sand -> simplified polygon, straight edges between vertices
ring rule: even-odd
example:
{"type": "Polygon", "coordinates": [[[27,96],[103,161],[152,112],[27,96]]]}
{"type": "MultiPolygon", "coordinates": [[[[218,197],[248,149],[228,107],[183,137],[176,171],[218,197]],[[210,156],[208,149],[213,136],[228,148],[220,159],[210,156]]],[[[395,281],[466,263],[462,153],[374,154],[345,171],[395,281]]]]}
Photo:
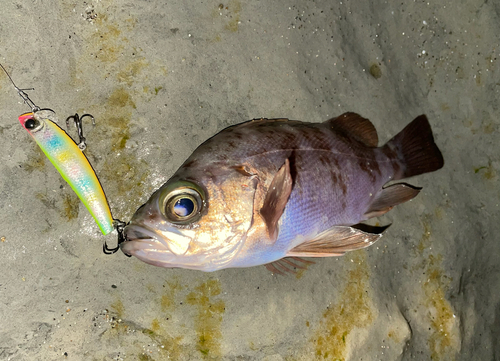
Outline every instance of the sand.
{"type": "Polygon", "coordinates": [[[0,74],[0,218],[0,359],[5,360],[364,360],[500,360],[500,307],[499,174],[500,6],[498,2],[290,1],[171,2],[122,0],[57,2],[19,0],[3,4],[0,25],[0,60],[20,88],[34,87],[29,96],[38,106],[55,110],[62,126],[68,115],[90,113],[97,119],[95,128],[86,121],[87,155],[102,182],[115,217],[127,221],[154,190],[166,181],[199,144],[226,126],[257,117],[278,117],[318,122],[351,110],[372,120],[383,144],[419,114],[427,114],[446,163],[443,169],[408,181],[424,188],[418,197],[379,218],[380,224],[393,223],[379,243],[341,258],[322,259],[294,276],[274,276],[262,266],[209,273],[153,267],[119,253],[109,256],[102,253],[102,241],[116,242],[116,235],[102,236],[88,212],[16,119],[27,110],[4,74],[0,74]]]}

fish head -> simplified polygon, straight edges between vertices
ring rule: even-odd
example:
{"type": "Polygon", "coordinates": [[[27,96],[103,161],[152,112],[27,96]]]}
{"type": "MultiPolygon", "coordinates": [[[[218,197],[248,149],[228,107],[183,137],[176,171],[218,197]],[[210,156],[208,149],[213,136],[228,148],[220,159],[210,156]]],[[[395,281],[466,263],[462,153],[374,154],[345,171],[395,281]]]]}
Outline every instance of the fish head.
{"type": "Polygon", "coordinates": [[[212,271],[228,267],[243,247],[252,223],[253,211],[253,201],[255,189],[254,179],[229,168],[214,165],[197,169],[180,169],[170,180],[154,193],[146,203],[138,209],[124,230],[125,240],[120,246],[125,254],[134,256],[147,263],[168,268],[184,268],[208,271],[212,271]]]}

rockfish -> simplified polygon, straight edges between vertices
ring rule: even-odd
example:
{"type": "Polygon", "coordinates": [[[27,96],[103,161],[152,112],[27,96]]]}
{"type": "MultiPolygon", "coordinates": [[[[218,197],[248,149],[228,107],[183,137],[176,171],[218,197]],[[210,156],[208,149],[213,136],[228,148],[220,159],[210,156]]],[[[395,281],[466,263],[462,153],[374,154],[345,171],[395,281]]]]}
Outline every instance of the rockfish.
{"type": "Polygon", "coordinates": [[[226,128],[199,146],[167,183],[160,187],[136,212],[124,231],[125,239],[120,245],[123,252],[150,264],[163,267],[175,267],[209,271],[235,267],[247,267],[265,264],[270,270],[277,272],[299,266],[300,257],[317,257],[340,256],[347,252],[369,246],[381,237],[381,229],[366,227],[358,223],[387,212],[396,205],[414,198],[421,189],[405,183],[386,183],[441,169],[444,163],[441,153],[435,143],[429,123],[425,115],[419,116],[383,146],[379,147],[377,132],[370,121],[354,113],[346,113],[322,123],[310,123],[285,119],[259,119],[226,128]],[[295,263],[285,258],[294,257],[295,263]]]}

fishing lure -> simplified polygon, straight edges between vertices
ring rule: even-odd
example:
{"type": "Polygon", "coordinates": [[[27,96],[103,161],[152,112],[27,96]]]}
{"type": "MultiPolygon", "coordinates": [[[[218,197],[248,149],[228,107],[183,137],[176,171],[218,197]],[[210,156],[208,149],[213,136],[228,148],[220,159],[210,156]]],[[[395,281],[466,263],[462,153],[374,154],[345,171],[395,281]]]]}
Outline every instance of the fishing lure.
{"type": "MultiPolygon", "coordinates": [[[[71,137],[55,123],[55,114],[50,110],[42,109],[35,112],[25,113],[18,117],[21,124],[35,140],[47,157],[78,196],[95,220],[104,236],[114,229],[113,224],[113,220],[108,203],[100,183],[93,169],[88,160],[81,150],[85,145],[84,139],[80,141],[80,146],[75,143],[71,137]]],[[[81,118],[76,115],[74,117],[76,122],[81,122],[81,118]]]]}
{"type": "MultiPolygon", "coordinates": [[[[16,86],[12,79],[3,66],[0,64],[19,94],[32,111],[18,116],[21,124],[35,140],[47,157],[78,196],[95,220],[104,236],[116,228],[120,234],[124,223],[113,219],[105,194],[95,172],[83,152],[86,146],[85,140],[82,129],[82,118],[89,116],[95,124],[94,118],[88,113],[79,118],[78,114],[67,118],[66,122],[68,127],[70,119],[74,119],[80,138],[79,145],[62,129],[56,123],[55,113],[49,109],[42,109],[35,105],[24,91],[16,86]]],[[[103,247],[105,252],[115,250],[107,248],[106,243],[103,247]]]]}

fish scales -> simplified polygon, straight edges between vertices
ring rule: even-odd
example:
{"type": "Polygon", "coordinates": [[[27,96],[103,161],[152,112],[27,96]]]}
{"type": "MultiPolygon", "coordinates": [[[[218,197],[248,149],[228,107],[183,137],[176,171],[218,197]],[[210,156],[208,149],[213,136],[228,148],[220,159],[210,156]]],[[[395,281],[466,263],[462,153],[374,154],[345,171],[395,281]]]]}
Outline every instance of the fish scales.
{"type": "Polygon", "coordinates": [[[435,145],[426,117],[418,118],[383,147],[377,147],[378,140],[375,129],[369,121],[352,112],[323,123],[308,123],[281,119],[271,120],[264,119],[251,121],[225,129],[199,146],[167,183],[134,216],[128,229],[128,241],[122,244],[122,250],[152,264],[168,267],[184,267],[209,271],[230,267],[244,267],[273,262],[287,256],[325,256],[343,254],[347,250],[344,237],[354,237],[350,242],[352,249],[360,248],[363,241],[378,239],[381,235],[356,230],[352,226],[367,219],[384,213],[394,206],[416,196],[418,189],[404,184],[383,188],[388,181],[401,179],[411,173],[418,174],[438,169],[443,165],[442,156],[435,145]],[[191,220],[184,221],[183,214],[190,211],[195,200],[178,196],[175,190],[165,195],[165,189],[170,189],[177,183],[182,190],[187,186],[184,182],[192,182],[192,189],[199,187],[202,200],[191,220]],[[184,205],[177,206],[181,216],[175,212],[176,205],[169,205],[169,199],[188,204],[187,211],[184,205]],[[409,147],[399,144],[403,140],[409,143],[409,147]],[[408,162],[418,171],[408,169],[408,162]],[[178,243],[173,252],[171,242],[178,243]],[[419,133],[423,134],[425,139],[419,141],[419,133]],[[301,245],[300,252],[292,251],[301,245]],[[176,242],[168,238],[173,234],[176,242]],[[409,137],[417,137],[413,143],[409,137]],[[166,215],[164,207],[170,207],[166,215]],[[318,247],[329,252],[318,251],[318,247]],[[227,248],[230,254],[223,254],[227,248]],[[310,244],[309,250],[304,244],[310,244]]]}
{"type": "MultiPolygon", "coordinates": [[[[318,220],[325,226],[336,224],[355,224],[361,217],[360,211],[366,209],[370,194],[387,182],[393,174],[393,168],[389,158],[377,148],[363,149],[351,139],[339,136],[321,124],[299,124],[292,122],[275,122],[263,127],[250,127],[251,123],[238,127],[232,132],[221,133],[207,142],[207,151],[201,148],[188,159],[187,163],[196,161],[197,166],[183,167],[183,171],[179,173],[179,178],[198,179],[203,178],[206,171],[212,167],[218,168],[235,166],[242,163],[247,163],[259,170],[259,176],[269,180],[268,175],[274,175],[288,157],[290,164],[294,187],[284,214],[282,229],[297,222],[297,218],[318,220]],[[246,139],[251,146],[247,150],[235,145],[233,138],[246,139]],[[318,189],[318,182],[322,182],[322,187],[318,189]],[[330,217],[320,217],[326,213],[330,217]],[[350,174],[359,174],[356,178],[350,174]],[[322,218],[329,218],[326,222],[322,218]]],[[[307,230],[316,226],[314,222],[301,222],[301,234],[308,234],[307,230]]],[[[296,232],[282,232],[277,240],[285,242],[296,232]],[[280,237],[284,233],[289,233],[287,238],[280,237]]]]}
{"type": "Polygon", "coordinates": [[[290,165],[294,186],[284,213],[277,244],[279,252],[285,247],[298,235],[306,236],[319,229],[325,229],[335,225],[347,225],[359,223],[371,197],[394,175],[393,158],[395,154],[384,154],[379,148],[368,148],[356,141],[333,132],[325,123],[310,123],[277,121],[254,126],[249,122],[218,134],[205,143],[206,149],[201,147],[188,158],[186,166],[182,166],[176,177],[190,179],[203,179],[211,168],[228,168],[245,162],[259,170],[259,176],[269,181],[269,175],[274,175],[288,157],[290,165]],[[244,139],[251,145],[246,148],[237,146],[235,139],[244,139]],[[313,220],[306,223],[302,220],[313,220]],[[319,181],[322,187],[318,189],[319,181]]]}

